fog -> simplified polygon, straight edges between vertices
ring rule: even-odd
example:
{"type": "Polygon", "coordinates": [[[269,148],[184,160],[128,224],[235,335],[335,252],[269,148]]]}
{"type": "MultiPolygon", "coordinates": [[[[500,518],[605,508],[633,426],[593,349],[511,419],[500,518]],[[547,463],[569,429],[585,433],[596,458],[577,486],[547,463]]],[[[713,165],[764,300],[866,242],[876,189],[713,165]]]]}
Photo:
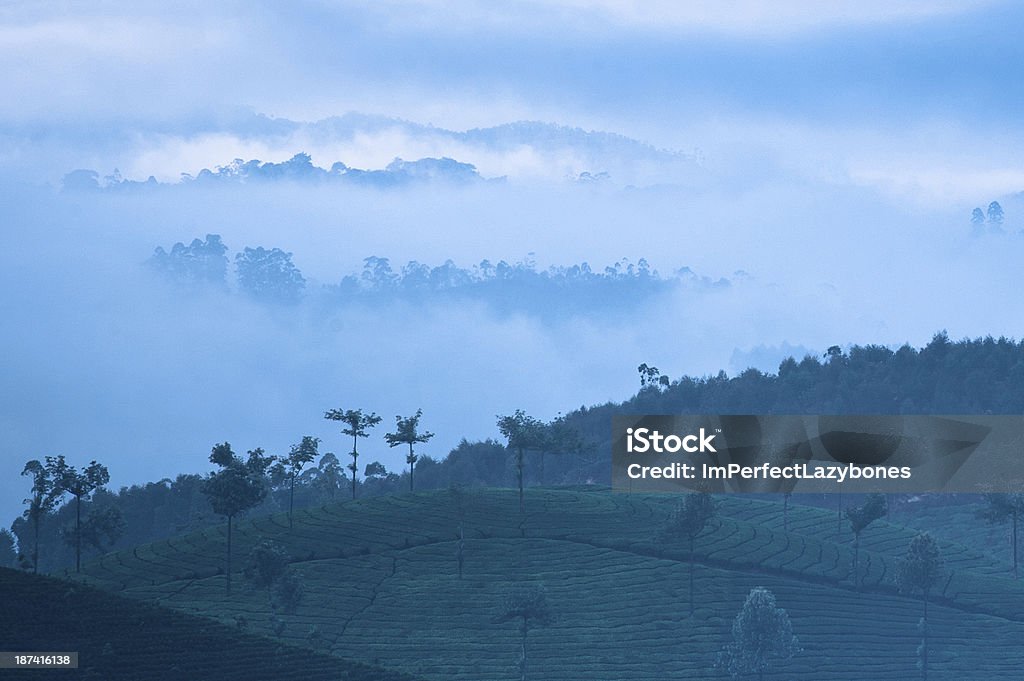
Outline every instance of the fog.
{"type": "Polygon", "coordinates": [[[152,190],[83,193],[22,186],[6,190],[5,247],[0,253],[5,329],[0,345],[4,363],[1,513],[13,518],[25,489],[19,468],[30,458],[61,454],[80,464],[94,457],[110,466],[113,486],[208,470],[211,444],[227,440],[239,451],[260,446],[279,454],[306,433],[322,437],[326,451],[347,452],[349,444],[321,414],[330,407],[371,409],[386,418],[362,454],[400,470],[402,457],[386,449],[381,436],[396,415],[424,409],[424,425],[438,435],[423,451],[440,458],[462,438],[497,437],[494,415],[522,408],[545,419],[580,406],[627,398],[638,386],[635,366],[646,361],[673,377],[742,370],[749,364],[771,371],[785,354],[851,343],[922,344],[943,328],[953,337],[1024,333],[1024,305],[1011,282],[1024,240],[1014,234],[971,239],[965,215],[959,211],[908,209],[870,190],[763,182],[745,192],[559,184],[446,186],[383,190],[281,183],[254,186],[168,186],[152,190]],[[502,311],[482,297],[465,302],[437,295],[417,305],[404,300],[337,301],[322,289],[362,270],[362,259],[370,255],[437,265],[450,258],[460,265],[535,257],[540,267],[588,262],[597,270],[620,259],[646,259],[665,275],[683,267],[729,286],[681,284],[628,306],[589,307],[571,315],[546,315],[542,303],[528,301],[519,309],[502,311]],[[158,278],[145,263],[155,247],[220,233],[231,257],[248,245],[288,250],[308,281],[305,299],[297,306],[275,306],[250,299],[232,287],[226,291],[182,287],[158,278]]]}
{"type": "Polygon", "coordinates": [[[1020,86],[1014,66],[1020,62],[1020,8],[1012,3],[774,3],[769,18],[759,3],[634,4],[541,0],[519,3],[344,3],[315,1],[282,6],[265,3],[105,3],[100,7],[53,2],[7,3],[0,15],[0,84],[9,95],[0,102],[0,381],[0,521],[19,514],[29,483],[18,475],[26,460],[60,453],[79,466],[94,457],[110,466],[112,487],[209,469],[207,454],[215,441],[281,453],[305,434],[321,436],[326,450],[349,451],[322,413],[332,407],[372,409],[385,418],[362,455],[398,470],[402,461],[380,438],[395,415],[424,410],[423,425],[438,434],[423,452],[441,458],[461,438],[496,437],[495,415],[522,408],[544,419],[583,405],[627,398],[638,388],[636,366],[644,361],[672,377],[775,368],[783,357],[852,343],[923,344],[943,328],[951,337],[1024,334],[1017,280],[1022,247],[1020,86]],[[360,272],[369,256],[436,265],[536,261],[538,269],[587,263],[597,272],[622,259],[645,260],[673,283],[632,302],[566,306],[564,299],[516,294],[341,299],[324,288],[360,272]],[[233,257],[247,247],[282,248],[307,279],[305,298],[295,306],[270,305],[245,296],[229,274],[227,289],[182,287],[160,278],[145,263],[155,250],[218,233],[233,257]],[[479,182],[425,181],[384,189],[333,182],[177,182],[238,159],[283,162],[303,151],[325,170],[337,161],[362,169],[383,169],[392,159],[447,158],[476,166],[479,182]],[[161,185],[62,192],[60,179],[78,168],[161,185]],[[1005,233],[971,237],[970,211],[997,199],[1006,210],[1005,233]]]}

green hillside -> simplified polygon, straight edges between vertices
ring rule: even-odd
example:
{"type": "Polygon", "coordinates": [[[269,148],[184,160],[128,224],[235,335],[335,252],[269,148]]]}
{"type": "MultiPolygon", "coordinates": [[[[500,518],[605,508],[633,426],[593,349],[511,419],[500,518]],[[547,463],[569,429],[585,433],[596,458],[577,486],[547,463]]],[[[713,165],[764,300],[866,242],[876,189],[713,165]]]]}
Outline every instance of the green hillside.
{"type": "Polygon", "coordinates": [[[0,671],[0,678],[39,681],[47,679],[80,679],[144,681],[239,681],[300,679],[304,681],[413,681],[406,675],[302,649],[292,648],[215,622],[113,595],[81,584],[0,568],[0,649],[11,652],[79,652],[78,670],[37,669],[0,671]]]}
{"type": "MultiPolygon", "coordinates": [[[[292,531],[283,514],[238,523],[236,556],[244,556],[262,538],[284,545],[306,594],[294,613],[277,615],[287,623],[280,640],[436,679],[513,679],[519,650],[515,623],[496,624],[503,594],[513,583],[543,583],[558,620],[530,634],[531,678],[554,680],[720,678],[710,667],[716,651],[728,640],[730,624],[752,586],[767,586],[789,612],[804,651],[786,666],[787,679],[902,679],[914,677],[921,601],[899,595],[892,584],[896,561],[915,532],[902,525],[879,523],[866,530],[860,545],[864,587],[856,589],[851,575],[852,552],[850,532],[838,531],[835,512],[800,505],[789,509],[789,531],[783,531],[782,505],[743,497],[719,498],[720,515],[697,541],[696,612],[689,616],[687,547],[660,544],[655,536],[676,501],[671,497],[610,494],[604,490],[528,490],[525,516],[519,516],[516,492],[505,490],[444,491],[375,498],[297,512],[292,531]],[[465,530],[465,578],[458,579],[455,552],[460,523],[465,530]],[[322,635],[314,641],[307,636],[312,626],[322,635]]],[[[1006,565],[993,557],[948,541],[941,543],[947,570],[931,605],[931,679],[1019,679],[1019,646],[1024,637],[1024,587],[1006,577],[1006,565]]],[[[224,527],[108,555],[85,568],[84,580],[129,596],[229,622],[244,616],[254,632],[271,632],[271,610],[266,592],[247,585],[239,573],[233,595],[224,594],[224,527]]]]}

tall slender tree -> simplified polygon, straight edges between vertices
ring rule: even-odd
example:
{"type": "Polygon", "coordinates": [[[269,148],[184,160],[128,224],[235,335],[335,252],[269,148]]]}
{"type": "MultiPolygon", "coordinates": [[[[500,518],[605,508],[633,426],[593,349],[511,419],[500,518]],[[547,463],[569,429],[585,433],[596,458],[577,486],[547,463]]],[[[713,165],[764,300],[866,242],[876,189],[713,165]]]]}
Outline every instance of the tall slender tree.
{"type": "Polygon", "coordinates": [[[1006,494],[991,494],[986,497],[987,505],[980,515],[992,523],[1004,523],[1009,521],[1011,526],[1010,531],[1011,560],[1014,579],[1018,579],[1018,528],[1021,520],[1024,515],[1024,493],[1010,493],[1006,494]]]}
{"type": "Polygon", "coordinates": [[[21,475],[28,475],[32,476],[31,496],[23,501],[28,506],[23,515],[31,523],[33,530],[33,537],[32,562],[33,572],[38,572],[39,556],[39,541],[40,527],[44,518],[56,508],[63,493],[53,478],[51,469],[46,466],[38,460],[31,460],[26,463],[21,475]]]}
{"type": "Polygon", "coordinates": [[[518,621],[520,637],[520,657],[519,661],[520,681],[526,681],[527,675],[527,638],[529,630],[534,627],[551,624],[554,620],[554,615],[547,601],[544,589],[539,586],[516,586],[507,592],[503,600],[501,612],[495,622],[518,621]]]}
{"type": "Polygon", "coordinates": [[[427,442],[435,435],[428,431],[419,432],[419,422],[423,411],[419,408],[414,415],[407,417],[396,416],[396,432],[384,434],[385,439],[391,448],[401,445],[408,445],[408,453],[405,460],[409,466],[410,478],[410,491],[414,491],[414,476],[415,464],[420,457],[414,453],[414,445],[427,442]]]}
{"type": "Polygon", "coordinates": [[[353,437],[353,450],[349,453],[353,461],[348,467],[352,474],[352,499],[356,498],[358,464],[358,439],[368,437],[368,431],[379,424],[382,419],[374,413],[364,413],[361,409],[353,410],[331,409],[324,413],[324,419],[343,422],[347,426],[342,429],[342,433],[353,437]]]}
{"type": "Polygon", "coordinates": [[[507,440],[507,447],[515,452],[516,456],[515,462],[519,495],[519,508],[521,514],[524,509],[524,483],[525,451],[534,449],[543,444],[544,436],[544,424],[539,420],[527,415],[523,410],[518,409],[511,415],[497,416],[497,424],[500,432],[507,440]]]}
{"type": "Polygon", "coordinates": [[[71,494],[75,499],[75,511],[76,515],[74,537],[76,560],[76,572],[80,572],[82,541],[82,529],[81,506],[83,500],[88,498],[92,492],[109,482],[109,473],[106,467],[94,460],[80,471],[75,467],[68,464],[63,455],[55,457],[47,457],[46,465],[55,484],[63,491],[71,494]]]}
{"type": "Polygon", "coordinates": [[[895,577],[898,588],[903,592],[920,593],[923,605],[923,615],[918,626],[922,634],[922,640],[918,650],[918,664],[921,671],[923,681],[927,681],[928,669],[929,636],[928,625],[928,598],[931,590],[943,575],[943,563],[938,544],[929,533],[920,533],[912,539],[905,555],[897,564],[895,577]]]}
{"type": "Polygon", "coordinates": [[[257,505],[265,498],[267,493],[266,473],[274,458],[266,456],[263,450],[258,448],[248,452],[248,458],[244,461],[234,454],[229,443],[225,442],[213,447],[209,458],[210,462],[219,466],[219,470],[210,474],[202,484],[202,492],[207,495],[214,512],[227,518],[226,565],[226,593],[231,594],[232,576],[232,539],[233,521],[236,515],[257,505]]]}
{"type": "Polygon", "coordinates": [[[887,515],[888,511],[888,503],[884,494],[870,494],[861,505],[846,508],[846,515],[854,536],[853,578],[855,587],[859,588],[861,581],[859,574],[859,545],[862,532],[875,521],[887,515]]]}
{"type": "Polygon", "coordinates": [[[288,479],[289,489],[289,503],[288,514],[289,525],[291,529],[293,522],[294,496],[296,479],[306,464],[315,460],[318,455],[319,438],[308,436],[303,436],[301,442],[292,446],[287,457],[278,460],[273,467],[276,473],[284,476],[288,479]]]}
{"type": "Polygon", "coordinates": [[[686,494],[685,499],[676,506],[662,530],[661,535],[663,540],[672,541],[680,539],[688,540],[689,550],[688,554],[689,570],[689,611],[692,616],[694,612],[694,574],[695,540],[704,530],[716,514],[714,501],[710,494],[703,492],[686,494]]]}

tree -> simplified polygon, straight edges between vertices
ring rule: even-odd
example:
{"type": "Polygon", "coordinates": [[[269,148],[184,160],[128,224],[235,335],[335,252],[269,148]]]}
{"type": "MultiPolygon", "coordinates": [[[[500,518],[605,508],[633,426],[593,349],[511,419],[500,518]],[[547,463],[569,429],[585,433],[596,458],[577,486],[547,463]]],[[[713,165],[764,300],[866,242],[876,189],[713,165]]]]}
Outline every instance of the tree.
{"type": "Polygon", "coordinates": [[[76,517],[75,521],[74,540],[76,559],[76,572],[80,572],[82,541],[83,536],[82,529],[81,506],[83,499],[87,499],[91,493],[109,481],[109,473],[106,467],[98,463],[94,460],[80,471],[65,462],[65,458],[61,455],[56,457],[47,457],[46,464],[52,478],[59,489],[74,496],[76,517]]]}
{"type": "Polygon", "coordinates": [[[418,428],[420,419],[423,411],[419,408],[414,415],[407,417],[396,416],[396,432],[384,434],[385,439],[391,448],[401,445],[408,445],[409,450],[405,460],[409,466],[410,478],[410,491],[414,491],[414,474],[415,464],[419,457],[414,452],[414,444],[427,442],[435,435],[429,431],[419,432],[418,428]]]}
{"type": "Polygon", "coordinates": [[[987,208],[987,219],[990,231],[997,232],[1001,232],[1004,219],[1004,212],[1000,204],[996,201],[992,201],[987,208]]]}
{"type": "Polygon", "coordinates": [[[262,247],[254,248],[246,247],[242,253],[237,253],[235,259],[239,288],[254,298],[282,304],[295,304],[300,300],[305,286],[305,280],[300,271],[291,261],[292,254],[276,248],[267,250],[262,247]]]}
{"type": "Polygon", "coordinates": [[[670,385],[670,381],[669,377],[661,374],[660,370],[655,367],[643,363],[638,366],[638,372],[640,376],[641,389],[649,386],[652,387],[666,388],[670,385]]]}
{"type": "Polygon", "coordinates": [[[31,496],[23,501],[29,505],[23,515],[32,525],[34,538],[33,543],[32,561],[33,572],[38,572],[39,556],[39,538],[40,528],[43,518],[55,509],[63,493],[52,476],[52,470],[37,460],[31,460],[26,463],[21,475],[32,475],[31,496]]]}
{"type": "Polygon", "coordinates": [[[854,546],[853,575],[855,588],[860,586],[859,573],[859,543],[862,532],[875,521],[887,515],[888,511],[887,499],[884,494],[869,494],[867,498],[861,505],[846,508],[846,513],[851,529],[854,534],[854,546]]]}
{"type": "Polygon", "coordinates": [[[288,557],[283,548],[275,542],[268,540],[263,540],[254,546],[249,557],[249,567],[245,572],[246,576],[257,589],[266,589],[268,597],[272,604],[272,588],[286,573],[288,569],[288,557]]]}
{"type": "Polygon", "coordinates": [[[169,254],[161,247],[157,248],[148,263],[152,268],[172,280],[182,284],[195,285],[213,285],[221,288],[226,287],[226,277],[228,262],[226,255],[227,247],[216,234],[207,234],[204,241],[195,238],[187,247],[182,242],[175,243],[169,254]]]}
{"type": "Polygon", "coordinates": [[[201,490],[208,497],[214,512],[227,518],[226,566],[226,593],[231,594],[232,574],[232,529],[235,516],[259,504],[267,495],[266,471],[273,462],[273,457],[265,456],[263,450],[259,448],[248,452],[248,458],[244,461],[235,455],[227,441],[213,447],[209,458],[210,462],[219,466],[219,470],[209,474],[202,484],[201,490]]]}
{"type": "Polygon", "coordinates": [[[368,464],[367,464],[364,470],[364,478],[386,478],[389,474],[384,464],[378,461],[374,461],[368,464]]]}
{"type": "Polygon", "coordinates": [[[578,431],[567,422],[564,416],[560,415],[547,425],[542,424],[538,446],[540,457],[540,466],[539,479],[542,486],[545,481],[545,453],[563,453],[570,452],[576,455],[584,448],[583,441],[578,431]]]}
{"type": "Polygon", "coordinates": [[[287,477],[289,484],[289,505],[288,512],[289,526],[291,529],[294,504],[294,492],[296,479],[306,464],[314,460],[318,455],[318,446],[321,439],[310,436],[303,436],[301,442],[292,446],[288,456],[277,461],[274,465],[276,472],[287,477]]]}
{"type": "Polygon", "coordinates": [[[750,591],[744,604],[731,626],[732,642],[724,647],[718,656],[716,666],[725,670],[733,679],[748,674],[756,674],[759,681],[763,681],[765,674],[778,663],[790,659],[800,651],[798,638],[793,634],[791,622],[785,609],[777,607],[775,596],[765,587],[756,587],[750,591]]]}
{"type": "Polygon", "coordinates": [[[0,567],[11,568],[16,567],[18,561],[15,549],[15,540],[13,535],[6,529],[0,528],[0,567]]]}
{"type": "Polygon", "coordinates": [[[692,616],[694,612],[694,577],[695,539],[700,535],[715,516],[716,510],[714,501],[709,493],[700,492],[687,494],[682,502],[677,504],[661,532],[661,539],[669,541],[675,541],[681,539],[688,539],[689,549],[688,555],[689,569],[689,611],[692,616]]]}
{"type": "Polygon", "coordinates": [[[1020,520],[1024,514],[1024,493],[1012,493],[1008,494],[991,494],[986,497],[987,507],[979,514],[991,523],[1004,523],[1009,520],[1011,524],[1010,540],[1012,557],[1011,558],[1014,579],[1018,579],[1018,529],[1020,520]]]}
{"type": "Polygon", "coordinates": [[[935,540],[929,533],[920,533],[912,539],[905,555],[896,566],[896,583],[901,592],[920,593],[923,604],[923,615],[918,626],[922,635],[921,645],[918,649],[919,660],[918,665],[921,670],[923,680],[927,681],[928,659],[928,597],[931,590],[941,577],[943,572],[941,553],[935,540]]]}
{"type": "Polygon", "coordinates": [[[353,449],[350,454],[353,462],[347,467],[352,473],[352,499],[356,497],[357,474],[358,470],[357,463],[358,457],[357,444],[360,437],[367,438],[369,429],[374,427],[380,423],[382,419],[374,413],[365,414],[361,409],[353,410],[330,409],[323,414],[325,419],[342,422],[348,426],[342,429],[342,433],[353,437],[353,449]]]}
{"type": "Polygon", "coordinates": [[[524,483],[525,450],[536,448],[543,443],[543,432],[544,424],[540,421],[525,414],[524,410],[518,409],[511,415],[497,417],[497,424],[500,432],[507,440],[507,448],[515,451],[520,513],[524,510],[524,483]]]}
{"type": "Polygon", "coordinates": [[[514,621],[519,622],[520,644],[520,657],[519,661],[520,681],[525,681],[527,673],[527,636],[531,627],[550,625],[554,620],[553,612],[548,605],[544,589],[539,586],[527,586],[519,585],[506,592],[502,603],[501,612],[495,621],[499,623],[514,621]]]}
{"type": "Polygon", "coordinates": [[[63,533],[65,541],[73,547],[83,543],[100,553],[110,547],[123,535],[125,528],[125,522],[121,512],[116,506],[108,506],[101,509],[92,509],[79,528],[72,526],[64,529],[63,533]]]}
{"type": "Polygon", "coordinates": [[[337,493],[346,482],[346,477],[340,461],[333,453],[328,452],[322,456],[315,470],[315,476],[313,480],[313,484],[320,494],[325,494],[328,499],[333,501],[337,493]]]}
{"type": "Polygon", "coordinates": [[[971,217],[972,233],[975,235],[979,235],[984,233],[984,227],[986,218],[984,213],[980,207],[977,207],[973,209],[971,217]]]}

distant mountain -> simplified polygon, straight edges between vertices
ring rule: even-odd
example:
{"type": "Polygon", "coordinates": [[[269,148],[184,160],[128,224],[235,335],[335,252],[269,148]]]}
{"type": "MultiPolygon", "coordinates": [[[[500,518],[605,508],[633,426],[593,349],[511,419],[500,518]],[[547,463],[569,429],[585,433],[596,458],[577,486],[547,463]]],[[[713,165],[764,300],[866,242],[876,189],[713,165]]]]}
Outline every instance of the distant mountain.
{"type": "MultiPolygon", "coordinates": [[[[214,180],[248,181],[257,179],[334,180],[344,176],[344,181],[376,186],[393,186],[423,181],[477,182],[484,177],[557,181],[580,181],[607,180],[619,186],[694,185],[706,179],[696,154],[656,147],[646,142],[615,133],[538,121],[520,121],[459,131],[387,116],[349,113],[313,121],[298,121],[247,112],[236,112],[231,115],[168,123],[157,131],[126,128],[106,131],[104,140],[119,152],[105,154],[131,164],[123,155],[124,150],[138,147],[154,158],[165,158],[165,162],[147,161],[144,172],[168,178],[188,170],[190,180],[214,180]],[[257,146],[278,160],[303,150],[287,161],[271,162],[239,158],[223,166],[210,165],[198,173],[192,168],[168,168],[166,162],[176,158],[178,146],[192,146],[207,136],[216,136],[219,145],[234,139],[240,149],[257,146]],[[313,166],[314,157],[323,167],[313,166]]],[[[125,188],[158,182],[139,182],[143,177],[121,178],[116,171],[107,178],[90,169],[65,177],[64,187],[82,189],[116,186],[125,188]]]]}
{"type": "MultiPolygon", "coordinates": [[[[429,136],[488,147],[498,150],[510,150],[526,146],[547,149],[563,148],[628,157],[635,160],[650,160],[693,159],[682,152],[657,148],[647,143],[618,134],[599,131],[587,131],[581,128],[536,121],[517,121],[491,127],[470,129],[461,132],[389,117],[348,113],[305,124],[292,123],[291,132],[307,130],[322,139],[351,139],[360,134],[379,133],[389,130],[400,130],[412,136],[429,136]]],[[[281,119],[270,119],[277,122],[281,130],[285,125],[281,119]]],[[[267,120],[263,126],[270,128],[271,121],[267,120]]]]}

